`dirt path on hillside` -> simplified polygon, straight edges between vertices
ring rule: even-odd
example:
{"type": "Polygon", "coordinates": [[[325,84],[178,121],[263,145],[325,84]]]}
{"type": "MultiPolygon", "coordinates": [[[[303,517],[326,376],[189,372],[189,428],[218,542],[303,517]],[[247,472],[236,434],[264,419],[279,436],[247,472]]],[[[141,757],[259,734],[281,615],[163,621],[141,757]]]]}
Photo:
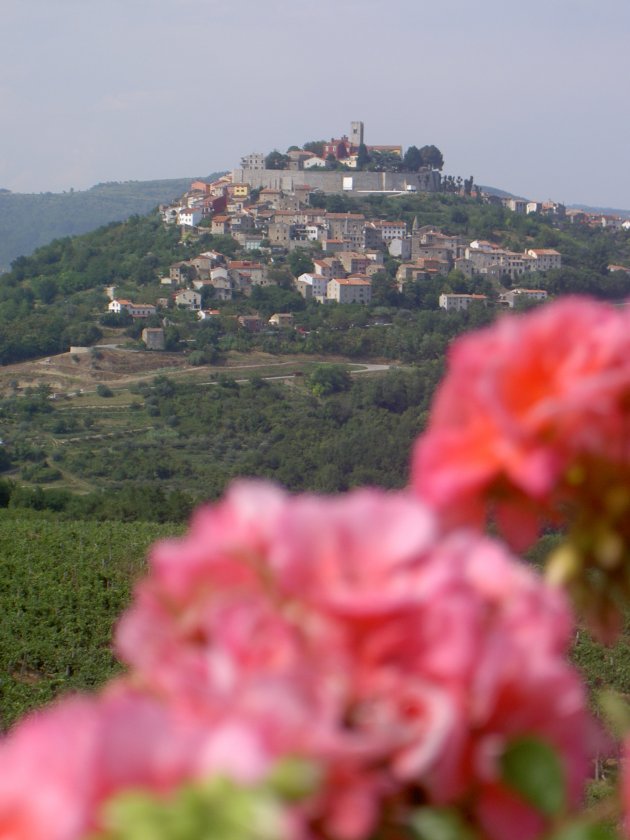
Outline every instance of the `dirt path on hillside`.
{"type": "Polygon", "coordinates": [[[281,369],[285,367],[298,367],[306,362],[349,363],[364,366],[366,371],[387,369],[388,365],[360,362],[336,357],[296,355],[279,360],[277,356],[260,352],[245,354],[229,353],[221,365],[191,366],[186,355],[176,353],[135,351],[111,346],[98,347],[79,353],[66,353],[26,362],[0,367],[0,394],[6,396],[16,390],[46,384],[54,394],[67,395],[84,391],[93,391],[100,383],[119,389],[163,374],[175,378],[180,376],[193,377],[205,380],[210,376],[224,374],[232,375],[240,369],[281,369]]]}

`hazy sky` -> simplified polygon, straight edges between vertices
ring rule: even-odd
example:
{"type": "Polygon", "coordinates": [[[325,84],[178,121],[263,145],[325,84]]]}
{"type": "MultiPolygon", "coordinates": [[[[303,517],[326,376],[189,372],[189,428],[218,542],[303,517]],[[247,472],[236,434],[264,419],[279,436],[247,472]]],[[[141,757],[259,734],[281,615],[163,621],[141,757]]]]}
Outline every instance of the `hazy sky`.
{"type": "Polygon", "coordinates": [[[364,120],[367,143],[436,144],[445,155],[445,171],[540,200],[552,199],[630,209],[630,109],[627,102],[630,77],[630,0],[298,0],[0,0],[0,187],[33,192],[86,188],[101,181],[195,176],[235,167],[243,154],[344,134],[351,120],[364,120]]]}

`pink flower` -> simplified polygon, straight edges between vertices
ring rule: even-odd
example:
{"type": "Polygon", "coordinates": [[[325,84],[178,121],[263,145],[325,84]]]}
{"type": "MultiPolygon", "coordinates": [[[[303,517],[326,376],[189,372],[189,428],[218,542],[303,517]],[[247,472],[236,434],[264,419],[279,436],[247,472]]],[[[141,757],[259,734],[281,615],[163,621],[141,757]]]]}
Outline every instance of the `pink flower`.
{"type": "Polygon", "coordinates": [[[437,394],[427,432],[418,441],[413,462],[412,482],[415,489],[450,522],[481,522],[488,502],[495,502],[500,525],[516,543],[527,543],[535,536],[541,515],[555,516],[559,505],[581,492],[574,480],[586,462],[614,464],[627,469],[630,459],[628,432],[630,385],[630,312],[585,299],[566,298],[522,317],[505,317],[492,327],[459,339],[451,350],[449,371],[437,394]]]}
{"type": "MultiPolygon", "coordinates": [[[[277,758],[294,754],[317,762],[322,772],[322,787],[302,808],[307,823],[343,840],[357,840],[373,832],[381,814],[413,794],[441,804],[456,804],[477,796],[477,816],[490,838],[503,840],[498,814],[514,797],[501,782],[498,759],[512,737],[536,734],[555,746],[566,766],[575,802],[586,775],[589,723],[579,679],[565,660],[572,625],[564,599],[491,541],[465,531],[441,538],[432,515],[411,494],[364,490],[337,497],[289,496],[260,482],[234,485],[225,500],[195,517],[188,537],[157,546],[152,555],[150,575],[138,588],[136,602],[118,625],[117,647],[141,683],[213,730],[244,732],[248,746],[240,777],[260,778],[277,758]]],[[[538,824],[538,817],[516,796],[520,810],[532,816],[520,825],[538,824]]]]}
{"type": "Polygon", "coordinates": [[[99,827],[101,805],[118,792],[140,788],[163,795],[184,781],[203,778],[210,774],[228,772],[232,777],[244,780],[254,759],[252,748],[258,748],[257,741],[249,737],[245,726],[210,730],[201,722],[130,688],[123,683],[114,683],[100,698],[74,697],[27,717],[0,742],[0,840],[78,840],[99,827]]]}
{"type": "Polygon", "coordinates": [[[73,840],[81,836],[91,821],[94,796],[92,780],[97,723],[90,700],[74,699],[46,712],[37,713],[26,718],[0,745],[0,839],[5,840],[73,840]]]}

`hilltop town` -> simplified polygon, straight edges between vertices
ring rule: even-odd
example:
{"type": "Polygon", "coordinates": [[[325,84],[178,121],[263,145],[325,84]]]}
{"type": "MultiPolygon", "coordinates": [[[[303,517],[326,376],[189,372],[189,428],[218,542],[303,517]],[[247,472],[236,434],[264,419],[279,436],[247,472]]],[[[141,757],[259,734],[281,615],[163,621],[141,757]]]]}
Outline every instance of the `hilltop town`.
{"type": "MultiPolygon", "coordinates": [[[[251,153],[242,158],[240,167],[212,182],[196,181],[178,202],[159,208],[164,224],[180,226],[182,237],[194,238],[206,233],[234,240],[246,257],[235,260],[215,249],[197,253],[193,258],[175,262],[159,283],[169,295],[150,305],[118,299],[115,288],[109,288],[109,311],[118,314],[124,311],[134,318],[148,317],[169,304],[198,312],[201,319],[217,314],[217,304],[277,283],[277,264],[288,254],[299,251],[301,259],[291,261],[293,286],[308,302],[370,305],[374,277],[396,266],[392,279],[401,294],[409,284],[458,272],[467,280],[491,281],[498,306],[513,307],[515,303],[544,301],[548,293],[536,285],[537,274],[562,268],[562,254],[554,248],[528,248],[518,253],[492,241],[447,233],[436,226],[352,212],[326,209],[323,197],[392,197],[425,193],[456,192],[472,200],[500,204],[515,214],[537,214],[565,220],[568,212],[562,205],[509,198],[501,200],[474,187],[473,179],[442,177],[443,156],[435,146],[411,147],[404,153],[401,145],[366,145],[363,122],[352,122],[350,135],[288,148],[287,152],[251,153]],[[202,305],[210,297],[212,308],[202,305]]],[[[454,292],[445,287],[438,300],[444,310],[460,310],[488,301],[489,294],[454,292]]],[[[291,313],[274,313],[270,324],[287,326],[292,320],[291,313]]],[[[241,316],[242,326],[259,330],[262,325],[252,316],[241,316]]],[[[152,346],[159,347],[158,332],[144,337],[152,346]]]]}
{"type": "Polygon", "coordinates": [[[498,310],[530,307],[558,294],[586,293],[612,300],[624,299],[630,290],[630,220],[571,211],[560,203],[498,196],[477,186],[472,179],[445,174],[442,152],[435,146],[369,145],[362,122],[352,122],[349,133],[280,150],[247,153],[232,172],[195,180],[177,200],[159,207],[160,212],[75,239],[57,240],[29,257],[19,258],[6,278],[6,299],[0,306],[6,329],[0,341],[0,361],[5,364],[96,344],[108,330],[113,338],[126,336],[139,348],[180,352],[202,365],[229,349],[261,348],[295,353],[298,343],[305,352],[345,352],[384,353],[413,358],[410,350],[384,350],[382,332],[366,328],[394,322],[397,336],[408,313],[427,314],[431,324],[445,324],[443,312],[490,321],[498,310]],[[346,330],[346,343],[330,333],[333,324],[346,330]],[[201,323],[213,323],[212,329],[200,330],[201,323]]]}
{"type": "MultiPolygon", "coordinates": [[[[177,202],[159,207],[163,224],[180,228],[182,238],[190,243],[209,234],[236,247],[238,255],[216,248],[199,250],[193,257],[172,263],[159,284],[165,293],[153,305],[117,298],[115,286],[108,289],[110,313],[126,313],[136,320],[150,317],[171,306],[196,312],[199,319],[216,317],[225,302],[250,298],[254,289],[287,284],[287,268],[290,272],[290,286],[306,300],[322,304],[372,304],[375,279],[388,278],[390,287],[402,295],[412,286],[443,278],[438,300],[440,309],[461,311],[475,305],[511,308],[543,302],[549,295],[540,278],[563,269],[563,253],[555,247],[510,248],[491,237],[473,237],[410,219],[392,217],[392,207],[406,207],[405,199],[417,195],[458,195],[471,202],[496,207],[516,217],[545,219],[552,225],[578,225],[628,232],[630,221],[605,215],[599,217],[571,210],[557,202],[497,197],[478,188],[472,179],[442,175],[443,157],[437,146],[409,147],[365,144],[363,122],[352,122],[349,135],[289,147],[288,152],[248,153],[233,171],[211,181],[196,180],[177,202]],[[345,209],[351,200],[368,200],[379,212],[373,214],[345,209]],[[390,200],[385,214],[382,200],[390,200]]],[[[240,326],[250,331],[293,325],[291,312],[275,312],[265,321],[251,312],[237,316],[240,326]]],[[[163,341],[159,327],[143,334],[146,345],[159,350],[163,341]]],[[[624,265],[610,264],[609,271],[629,271],[624,265]]]]}

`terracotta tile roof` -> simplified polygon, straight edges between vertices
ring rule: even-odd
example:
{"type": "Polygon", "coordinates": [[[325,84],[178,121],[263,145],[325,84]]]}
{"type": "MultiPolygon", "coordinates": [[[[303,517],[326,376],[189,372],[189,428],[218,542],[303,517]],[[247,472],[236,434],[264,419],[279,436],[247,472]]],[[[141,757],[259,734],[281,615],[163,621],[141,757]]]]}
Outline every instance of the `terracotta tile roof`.
{"type": "Polygon", "coordinates": [[[340,219],[346,219],[365,220],[365,216],[363,214],[343,213],[328,213],[326,218],[335,220],[340,219]]]}
{"type": "Polygon", "coordinates": [[[253,262],[246,260],[236,260],[228,262],[228,268],[235,269],[262,269],[263,265],[260,263],[253,262]]]}
{"type": "Polygon", "coordinates": [[[344,286],[371,286],[371,282],[369,278],[365,278],[357,276],[347,278],[334,278],[334,281],[344,286]]]}

